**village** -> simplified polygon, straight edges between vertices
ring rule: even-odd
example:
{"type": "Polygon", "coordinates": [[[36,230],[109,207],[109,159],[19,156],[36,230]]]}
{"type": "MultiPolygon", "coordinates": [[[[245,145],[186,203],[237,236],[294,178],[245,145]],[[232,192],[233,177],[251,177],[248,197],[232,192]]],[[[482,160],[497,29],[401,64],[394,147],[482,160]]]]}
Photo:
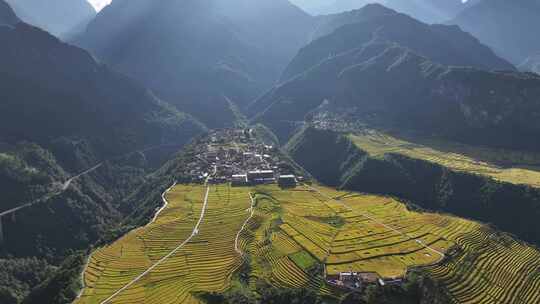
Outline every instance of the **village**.
{"type": "Polygon", "coordinates": [[[298,175],[294,167],[282,159],[279,149],[275,146],[263,143],[256,138],[253,129],[222,129],[213,131],[197,144],[192,163],[188,164],[187,173],[192,182],[201,182],[206,181],[211,184],[230,183],[235,187],[277,183],[282,188],[296,187],[297,183],[304,181],[304,177],[298,175]]]}
{"type": "MultiPolygon", "coordinates": [[[[267,184],[277,184],[282,188],[293,188],[306,180],[292,164],[284,159],[278,147],[260,141],[253,129],[222,129],[213,131],[198,141],[193,152],[193,161],[188,164],[187,173],[191,181],[195,183],[207,182],[211,184],[229,183],[234,187],[240,187],[267,184]]],[[[325,274],[326,282],[339,288],[354,290],[362,289],[369,285],[391,285],[403,283],[401,278],[383,279],[375,273],[357,272],[352,270],[334,275],[325,274]]]]}

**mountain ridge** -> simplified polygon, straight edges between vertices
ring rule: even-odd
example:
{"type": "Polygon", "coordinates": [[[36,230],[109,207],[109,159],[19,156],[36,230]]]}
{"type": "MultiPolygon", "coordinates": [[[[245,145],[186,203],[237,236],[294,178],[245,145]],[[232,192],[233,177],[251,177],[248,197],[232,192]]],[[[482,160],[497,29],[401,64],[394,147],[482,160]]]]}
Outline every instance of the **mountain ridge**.
{"type": "Polygon", "coordinates": [[[539,149],[532,139],[539,126],[535,123],[540,107],[534,96],[540,84],[538,75],[510,71],[506,72],[490,72],[467,67],[451,67],[436,63],[396,44],[384,42],[371,42],[363,46],[327,60],[298,77],[281,85],[260,99],[256,105],[262,109],[254,120],[266,124],[273,129],[281,140],[285,140],[293,134],[296,127],[288,122],[311,120],[317,112],[346,110],[355,113],[355,118],[365,123],[396,128],[409,128],[465,141],[498,146],[512,146],[525,149],[539,149]],[[514,135],[515,130],[519,130],[519,136],[514,135]]]}
{"type": "Polygon", "coordinates": [[[0,25],[13,25],[21,21],[20,20],[19,18],[18,18],[13,10],[9,4],[3,0],[0,0],[0,25]]]}
{"type": "Polygon", "coordinates": [[[63,38],[69,37],[80,31],[84,30],[87,24],[95,17],[96,13],[95,9],[85,0],[52,0],[48,1],[34,0],[6,0],[12,7],[19,17],[25,22],[41,28],[49,32],[58,37],[63,38]]]}
{"type": "Polygon", "coordinates": [[[301,45],[304,33],[310,25],[310,17],[286,1],[266,1],[255,5],[250,1],[236,0],[237,9],[231,10],[231,4],[222,0],[184,1],[173,1],[169,0],[157,2],[147,0],[127,1],[117,0],[100,12],[97,17],[89,26],[87,32],[76,40],[77,44],[90,51],[98,58],[118,70],[137,79],[156,92],[159,97],[195,116],[211,127],[230,126],[234,121],[229,101],[241,107],[250,102],[273,83],[280,73],[280,66],[284,66],[293,54],[287,55],[301,45]],[[286,39],[285,46],[269,48],[269,44],[274,46],[279,39],[286,39]],[[274,25],[291,24],[290,29],[283,26],[270,30],[274,25]],[[263,12],[266,17],[260,20],[249,15],[257,16],[263,12]],[[220,113],[219,118],[211,114],[212,110],[220,113]],[[159,45],[155,46],[154,41],[160,41],[159,45]],[[275,13],[266,16],[270,10],[275,13]],[[280,20],[278,16],[288,16],[280,20]],[[145,63],[151,57],[151,62],[145,63]]]}
{"type": "Polygon", "coordinates": [[[472,66],[485,69],[515,69],[510,63],[496,56],[489,48],[482,44],[475,38],[455,26],[435,25],[428,25],[418,21],[404,14],[398,13],[378,4],[371,4],[359,10],[330,17],[330,20],[322,22],[315,37],[319,37],[303,48],[291,62],[283,74],[282,81],[290,79],[308,69],[324,59],[359,46],[372,40],[383,39],[403,45],[418,53],[442,64],[472,66]]]}
{"type": "Polygon", "coordinates": [[[453,19],[446,23],[457,24],[466,31],[471,33],[491,47],[502,56],[515,64],[520,64],[528,57],[540,52],[540,43],[531,29],[538,28],[540,24],[538,16],[540,16],[540,3],[536,0],[507,1],[501,0],[495,0],[491,1],[481,1],[463,11],[453,19]]]}

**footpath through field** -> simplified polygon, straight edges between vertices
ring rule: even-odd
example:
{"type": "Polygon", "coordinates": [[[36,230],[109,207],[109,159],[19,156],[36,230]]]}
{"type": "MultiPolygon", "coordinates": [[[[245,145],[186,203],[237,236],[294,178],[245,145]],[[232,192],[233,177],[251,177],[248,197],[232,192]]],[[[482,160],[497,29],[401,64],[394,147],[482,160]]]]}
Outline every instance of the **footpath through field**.
{"type": "Polygon", "coordinates": [[[133,285],[157,267],[169,258],[175,254],[193,239],[197,235],[199,234],[199,229],[204,217],[207,208],[208,198],[210,190],[210,186],[207,186],[206,192],[203,205],[199,219],[194,228],[190,236],[183,242],[175,248],[169,253],[151,266],[145,271],[128,283],[114,293],[106,299],[99,303],[104,304],[109,303],[110,301],[124,291],[133,285]]]}
{"type": "Polygon", "coordinates": [[[241,235],[242,232],[246,227],[249,221],[253,218],[255,211],[255,200],[252,194],[250,193],[249,193],[251,204],[250,208],[247,210],[250,212],[250,216],[246,219],[238,232],[235,238],[235,251],[242,257],[244,256],[244,252],[239,248],[239,239],[241,235]]]}

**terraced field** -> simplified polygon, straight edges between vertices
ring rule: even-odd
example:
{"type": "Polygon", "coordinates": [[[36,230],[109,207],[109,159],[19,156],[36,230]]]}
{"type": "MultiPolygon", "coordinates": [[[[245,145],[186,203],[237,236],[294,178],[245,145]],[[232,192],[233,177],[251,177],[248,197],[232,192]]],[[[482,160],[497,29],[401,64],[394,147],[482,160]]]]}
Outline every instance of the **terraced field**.
{"type": "Polygon", "coordinates": [[[352,270],[363,272],[376,272],[383,278],[403,277],[409,267],[433,264],[443,259],[447,250],[454,245],[453,241],[457,235],[469,232],[477,228],[478,224],[450,217],[433,214],[419,214],[408,211],[403,204],[390,198],[341,192],[328,188],[320,187],[312,188],[307,187],[291,191],[267,190],[274,199],[279,202],[284,210],[282,229],[289,239],[308,252],[320,262],[324,263],[328,274],[335,274],[352,270]],[[341,219],[335,223],[336,219],[341,219]]]}
{"type": "MultiPolygon", "coordinates": [[[[540,298],[540,251],[517,242],[507,235],[498,234],[478,223],[444,215],[411,212],[401,203],[392,198],[339,191],[321,186],[302,186],[295,189],[283,190],[275,186],[263,186],[251,188],[232,188],[227,185],[210,186],[206,211],[198,233],[184,246],[136,282],[112,298],[109,303],[200,303],[194,291],[223,291],[231,286],[233,274],[238,270],[247,271],[249,288],[255,290],[260,280],[280,288],[307,288],[330,297],[339,298],[344,292],[326,284],[322,273],[334,274],[344,271],[375,272],[383,278],[403,277],[408,269],[421,266],[445,286],[456,303],[537,303],[540,298]],[[241,268],[243,262],[249,262],[249,268],[241,268]]],[[[151,224],[133,231],[109,246],[98,250],[93,254],[85,273],[86,290],[76,303],[101,303],[172,251],[177,246],[189,238],[200,216],[207,186],[180,185],[175,187],[166,195],[169,204],[151,224]]]]}
{"type": "Polygon", "coordinates": [[[540,303],[540,252],[533,247],[517,242],[507,235],[499,234],[484,226],[471,221],[444,215],[417,213],[407,210],[404,205],[390,198],[337,191],[331,188],[306,186],[289,192],[270,187],[256,189],[266,195],[266,200],[281,208],[281,228],[271,236],[271,245],[263,241],[253,247],[252,254],[259,256],[271,267],[271,279],[280,286],[310,286],[325,294],[335,292],[305,272],[300,263],[294,263],[296,254],[307,252],[324,266],[328,275],[344,271],[375,272],[384,278],[402,277],[409,268],[421,266],[446,287],[449,295],[458,303],[540,303]],[[266,256],[256,251],[264,248],[266,243],[266,256]]]}
{"type": "MultiPolygon", "coordinates": [[[[111,303],[199,303],[191,292],[202,291],[223,291],[228,288],[231,274],[241,265],[242,259],[235,250],[234,243],[237,234],[249,214],[246,210],[251,204],[248,188],[231,188],[225,185],[210,187],[207,209],[198,234],[177,252],[131,286],[109,301],[111,303]]],[[[166,195],[169,205],[157,218],[155,222],[145,227],[133,231],[110,246],[97,250],[92,256],[84,276],[86,287],[82,296],[76,303],[101,303],[112,294],[123,287],[159,260],[168,254],[190,236],[200,216],[206,190],[204,186],[179,185],[175,187],[166,195]]]]}
{"type": "Polygon", "coordinates": [[[349,135],[353,142],[359,147],[374,157],[381,157],[389,153],[401,154],[413,158],[429,161],[449,168],[453,170],[485,175],[500,181],[516,184],[525,184],[540,188],[540,155],[532,153],[477,147],[455,143],[421,139],[403,139],[395,137],[376,131],[367,131],[360,134],[349,135]]]}
{"type": "Polygon", "coordinates": [[[455,255],[453,259],[449,260],[444,263],[427,268],[434,278],[443,284],[454,298],[456,303],[485,304],[497,304],[518,303],[523,304],[540,303],[540,256],[539,251],[520,243],[505,235],[500,235],[485,229],[480,229],[473,232],[459,237],[455,242],[463,249],[455,255]]]}

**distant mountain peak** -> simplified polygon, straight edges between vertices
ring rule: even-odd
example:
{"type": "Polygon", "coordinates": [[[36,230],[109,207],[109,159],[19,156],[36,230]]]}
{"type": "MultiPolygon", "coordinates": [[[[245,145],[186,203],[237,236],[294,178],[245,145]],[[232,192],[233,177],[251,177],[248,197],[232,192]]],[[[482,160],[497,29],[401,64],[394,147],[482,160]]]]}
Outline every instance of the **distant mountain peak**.
{"type": "Polygon", "coordinates": [[[455,18],[448,22],[450,24],[456,24],[476,37],[506,59],[515,64],[520,64],[527,58],[540,52],[540,40],[536,29],[540,28],[540,1],[536,0],[523,0],[517,1],[494,0],[490,1],[480,1],[464,10],[455,18]]]}
{"type": "Polygon", "coordinates": [[[45,1],[41,0],[5,0],[10,4],[17,15],[21,20],[25,22],[41,28],[58,37],[64,38],[74,34],[83,30],[90,21],[96,14],[95,9],[85,0],[49,0],[45,1]]]}

